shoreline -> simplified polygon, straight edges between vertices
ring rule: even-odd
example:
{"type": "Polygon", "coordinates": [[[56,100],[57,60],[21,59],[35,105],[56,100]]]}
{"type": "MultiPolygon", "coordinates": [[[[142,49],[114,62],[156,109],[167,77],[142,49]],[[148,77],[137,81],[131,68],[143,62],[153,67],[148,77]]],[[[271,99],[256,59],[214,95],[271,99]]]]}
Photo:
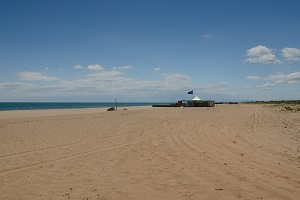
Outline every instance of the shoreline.
{"type": "MultiPolygon", "coordinates": [[[[116,107],[116,103],[114,102],[0,102],[0,112],[2,111],[19,110],[38,110],[59,109],[71,109],[90,108],[105,108],[116,107]]],[[[168,104],[165,102],[117,102],[117,107],[122,107],[143,106],[147,106],[159,104],[168,104]]]]}
{"type": "MultiPolygon", "coordinates": [[[[106,112],[109,107],[102,107],[100,108],[72,108],[52,109],[44,109],[24,110],[8,110],[0,111],[0,119],[23,118],[26,117],[32,117],[51,116],[62,115],[83,114],[92,114],[102,112],[106,112]]],[[[122,107],[118,107],[118,111],[125,110],[123,109],[132,110],[143,109],[147,108],[151,108],[151,106],[126,106],[122,107]]],[[[112,112],[116,112],[114,111],[109,111],[112,112]]]]}

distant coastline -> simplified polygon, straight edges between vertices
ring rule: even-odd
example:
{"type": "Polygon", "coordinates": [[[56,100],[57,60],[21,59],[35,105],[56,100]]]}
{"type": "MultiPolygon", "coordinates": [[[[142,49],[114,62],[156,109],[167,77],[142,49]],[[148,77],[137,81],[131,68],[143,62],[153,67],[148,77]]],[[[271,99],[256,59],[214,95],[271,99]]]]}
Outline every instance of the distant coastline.
{"type": "MultiPolygon", "coordinates": [[[[0,102],[0,111],[19,110],[34,110],[55,109],[68,109],[87,108],[98,108],[111,107],[115,107],[115,102],[0,102]]],[[[169,104],[169,102],[118,102],[117,105],[119,107],[141,106],[148,106],[158,104],[169,104]]]]}

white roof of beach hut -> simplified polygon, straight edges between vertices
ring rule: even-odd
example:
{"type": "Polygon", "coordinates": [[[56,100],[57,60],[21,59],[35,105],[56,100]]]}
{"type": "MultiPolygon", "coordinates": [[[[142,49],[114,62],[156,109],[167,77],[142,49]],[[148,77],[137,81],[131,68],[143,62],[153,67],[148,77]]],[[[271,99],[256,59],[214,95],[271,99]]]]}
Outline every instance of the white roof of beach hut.
{"type": "Polygon", "coordinates": [[[201,99],[197,96],[196,96],[191,100],[203,100],[201,99]]]}

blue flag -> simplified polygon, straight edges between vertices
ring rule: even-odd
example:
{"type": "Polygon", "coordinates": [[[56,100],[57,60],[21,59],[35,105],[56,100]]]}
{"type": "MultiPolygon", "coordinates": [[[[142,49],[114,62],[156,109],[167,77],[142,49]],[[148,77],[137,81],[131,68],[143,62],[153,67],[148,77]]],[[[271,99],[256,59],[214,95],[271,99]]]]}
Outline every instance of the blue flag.
{"type": "Polygon", "coordinates": [[[193,94],[193,91],[189,91],[188,94],[193,94]]]}

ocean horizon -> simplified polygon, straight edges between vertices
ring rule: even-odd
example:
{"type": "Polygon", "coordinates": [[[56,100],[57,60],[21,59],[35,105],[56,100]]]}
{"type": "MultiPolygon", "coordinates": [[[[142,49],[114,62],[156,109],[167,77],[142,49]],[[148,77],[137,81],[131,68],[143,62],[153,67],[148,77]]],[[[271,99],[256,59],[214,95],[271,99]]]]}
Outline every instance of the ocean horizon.
{"type": "MultiPolygon", "coordinates": [[[[93,108],[116,107],[116,106],[115,102],[0,102],[0,111],[19,110],[34,110],[55,109],[68,109],[87,108],[93,108]]],[[[172,102],[117,102],[117,107],[121,107],[140,106],[145,106],[163,104],[169,104],[172,102]]]]}

